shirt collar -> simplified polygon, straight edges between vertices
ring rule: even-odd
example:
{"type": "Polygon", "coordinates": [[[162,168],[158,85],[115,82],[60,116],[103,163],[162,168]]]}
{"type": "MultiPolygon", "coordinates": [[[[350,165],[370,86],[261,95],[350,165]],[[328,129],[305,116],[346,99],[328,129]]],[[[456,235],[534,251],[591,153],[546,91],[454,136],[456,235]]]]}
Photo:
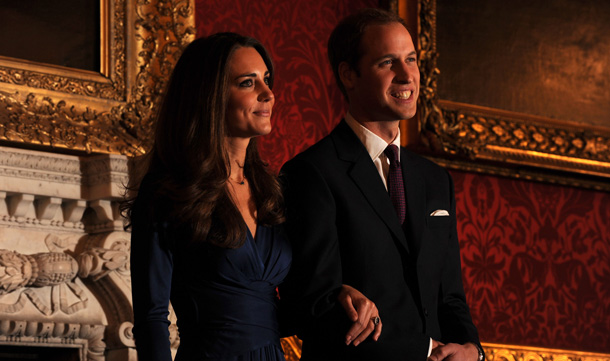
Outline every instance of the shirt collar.
{"type": "MultiPolygon", "coordinates": [[[[360,123],[348,112],[345,116],[345,120],[348,125],[360,140],[365,147],[371,158],[374,160],[380,157],[388,145],[383,139],[365,127],[360,123]]],[[[400,128],[396,137],[390,144],[394,144],[400,149],[400,128]]],[[[400,151],[398,153],[400,162],[400,151]]]]}

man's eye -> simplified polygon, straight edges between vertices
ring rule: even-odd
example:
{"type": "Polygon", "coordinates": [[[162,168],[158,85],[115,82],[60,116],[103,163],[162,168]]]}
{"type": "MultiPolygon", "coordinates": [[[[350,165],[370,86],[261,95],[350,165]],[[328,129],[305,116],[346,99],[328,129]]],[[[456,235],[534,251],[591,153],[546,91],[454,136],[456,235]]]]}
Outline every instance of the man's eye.
{"type": "Polygon", "coordinates": [[[417,62],[417,58],[415,57],[409,57],[408,59],[407,57],[407,62],[411,63],[416,62],[417,62]]]}
{"type": "Polygon", "coordinates": [[[248,80],[245,80],[238,85],[241,87],[251,87],[253,85],[253,81],[250,79],[246,79],[248,80]]]}
{"type": "Polygon", "coordinates": [[[380,65],[384,66],[385,65],[390,65],[392,64],[392,60],[391,59],[387,59],[380,63],[380,65]]]}

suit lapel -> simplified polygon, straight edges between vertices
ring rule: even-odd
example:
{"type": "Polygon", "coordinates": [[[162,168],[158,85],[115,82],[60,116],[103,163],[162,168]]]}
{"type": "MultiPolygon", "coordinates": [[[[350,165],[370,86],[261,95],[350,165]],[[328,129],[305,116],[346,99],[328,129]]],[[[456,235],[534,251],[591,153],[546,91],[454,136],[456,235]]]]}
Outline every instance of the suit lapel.
{"type": "Polygon", "coordinates": [[[409,249],[405,235],[399,224],[398,218],[387,192],[380,179],[379,174],[364,146],[345,121],[342,121],[331,134],[336,147],[337,153],[339,158],[345,161],[351,162],[352,166],[348,170],[348,175],[360,190],[371,206],[398,240],[408,253],[409,249]]]}
{"type": "Polygon", "coordinates": [[[407,218],[405,221],[405,231],[406,235],[409,239],[409,244],[415,248],[414,252],[418,255],[421,245],[421,237],[423,233],[423,228],[426,222],[425,215],[426,206],[425,201],[425,183],[419,172],[416,171],[416,165],[414,160],[407,151],[401,148],[401,166],[403,174],[403,180],[405,187],[405,195],[407,202],[407,218]]]}

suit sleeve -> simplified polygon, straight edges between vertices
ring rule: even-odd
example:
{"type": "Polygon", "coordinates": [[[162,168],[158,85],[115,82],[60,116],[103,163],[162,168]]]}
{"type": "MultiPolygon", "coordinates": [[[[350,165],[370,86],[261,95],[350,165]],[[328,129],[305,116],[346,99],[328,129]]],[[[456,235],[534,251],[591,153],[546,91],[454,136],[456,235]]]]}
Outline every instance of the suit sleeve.
{"type": "Polygon", "coordinates": [[[346,323],[348,319],[341,311],[336,299],[342,283],[342,267],[335,220],[336,207],[331,191],[317,168],[305,161],[292,160],[285,164],[280,173],[285,195],[287,213],[286,230],[293,249],[293,258],[291,270],[285,281],[280,287],[281,310],[284,320],[289,318],[299,334],[309,328],[324,315],[324,319],[346,323]]]}
{"type": "Polygon", "coordinates": [[[132,233],[131,261],[132,292],[134,316],[134,333],[138,358],[142,360],[163,361],[172,361],[171,355],[168,326],[170,325],[168,318],[169,313],[168,309],[170,297],[171,284],[173,265],[173,256],[167,244],[167,233],[165,226],[143,220],[140,214],[134,214],[134,218],[132,233]]]}
{"type": "Polygon", "coordinates": [[[462,344],[468,342],[480,344],[477,330],[472,321],[471,315],[466,300],[463,286],[459,243],[457,233],[456,210],[453,180],[447,172],[450,190],[452,222],[446,263],[442,273],[439,308],[439,320],[441,329],[442,337],[440,341],[446,343],[450,342],[462,344]]]}

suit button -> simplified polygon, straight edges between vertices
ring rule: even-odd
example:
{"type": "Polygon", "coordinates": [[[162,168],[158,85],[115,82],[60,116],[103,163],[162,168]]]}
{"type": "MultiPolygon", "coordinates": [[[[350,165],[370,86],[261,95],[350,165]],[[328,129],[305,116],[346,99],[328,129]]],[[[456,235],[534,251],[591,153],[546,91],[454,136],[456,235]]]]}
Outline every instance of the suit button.
{"type": "Polygon", "coordinates": [[[425,308],[423,309],[425,317],[428,317],[429,313],[428,315],[428,311],[427,308],[425,308]]]}

